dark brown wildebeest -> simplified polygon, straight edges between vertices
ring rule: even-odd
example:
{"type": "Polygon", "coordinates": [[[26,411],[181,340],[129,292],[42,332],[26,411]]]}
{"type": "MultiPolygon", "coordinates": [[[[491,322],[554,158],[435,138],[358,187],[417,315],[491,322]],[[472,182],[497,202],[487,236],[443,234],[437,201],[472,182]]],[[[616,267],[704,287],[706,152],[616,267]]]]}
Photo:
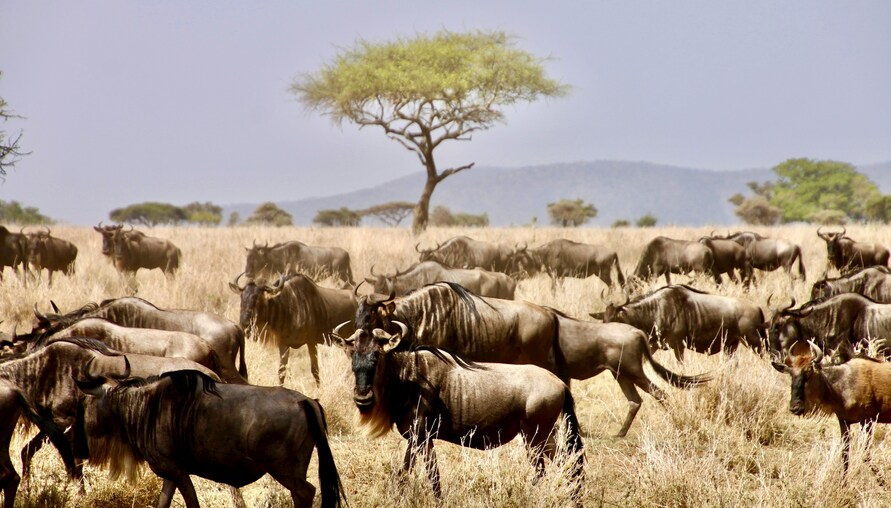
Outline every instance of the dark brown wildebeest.
{"type": "Polygon", "coordinates": [[[403,271],[397,271],[395,275],[375,274],[372,266],[372,278],[364,278],[367,283],[372,284],[376,293],[387,294],[393,290],[397,296],[401,296],[415,289],[437,282],[453,282],[459,284],[471,292],[480,296],[505,299],[514,299],[516,285],[516,281],[505,273],[476,269],[449,268],[435,261],[426,261],[415,264],[403,271]]]}
{"type": "Polygon", "coordinates": [[[101,253],[108,258],[114,264],[114,244],[113,240],[115,233],[123,230],[123,225],[107,225],[103,226],[101,221],[97,226],[93,226],[93,229],[102,236],[102,240],[101,253]]]}
{"type": "Polygon", "coordinates": [[[661,400],[662,393],[647,377],[642,368],[645,359],[658,375],[675,386],[684,387],[696,385],[709,380],[707,376],[682,376],[674,374],[655,362],[646,346],[646,337],[644,333],[628,325],[585,322],[572,319],[556,311],[530,303],[483,298],[470,294],[459,285],[448,283],[437,283],[420,289],[403,297],[380,301],[373,297],[363,297],[356,316],[356,328],[372,333],[379,328],[394,334],[399,330],[401,342],[447,349],[474,361],[535,365],[550,370],[566,383],[573,379],[587,379],[607,370],[612,372],[629,402],[629,410],[619,436],[626,434],[641,403],[635,385],[661,400]]]}
{"type": "Polygon", "coordinates": [[[251,281],[243,287],[238,285],[238,277],[230,284],[230,288],[241,295],[241,308],[240,317],[242,328],[249,329],[252,325],[261,333],[265,332],[278,348],[280,356],[279,375],[280,384],[284,383],[291,348],[307,346],[310,362],[310,370],[317,384],[320,380],[316,346],[325,343],[325,337],[335,325],[355,316],[357,305],[353,290],[331,289],[318,286],[308,277],[302,274],[294,274],[280,278],[274,286],[259,285],[251,281]]]}
{"type": "Polygon", "coordinates": [[[759,331],[764,325],[764,316],[760,307],[737,298],[709,294],[683,285],[673,285],[664,287],[619,305],[608,304],[604,313],[592,313],[591,316],[602,320],[606,323],[616,322],[629,324],[649,334],[651,347],[658,347],[664,344],[671,348],[678,360],[682,361],[686,346],[701,353],[714,354],[723,351],[733,353],[742,339],[755,351],[761,351],[762,341],[759,331]]]}
{"type": "Polygon", "coordinates": [[[432,249],[419,249],[420,244],[416,244],[415,249],[420,255],[419,261],[436,261],[447,266],[457,268],[478,268],[514,275],[517,271],[515,260],[518,248],[513,248],[505,244],[475,240],[465,236],[458,236],[450,239],[432,249]]]}
{"type": "MultiPolygon", "coordinates": [[[[869,358],[853,358],[836,365],[821,365],[823,355],[818,347],[812,346],[815,356],[787,357],[787,363],[772,363],[775,369],[792,377],[789,409],[794,415],[802,416],[812,412],[836,416],[839,423],[842,441],[843,473],[847,473],[849,461],[849,433],[851,424],[860,424],[862,429],[868,433],[870,442],[875,423],[891,423],[891,363],[882,362],[869,358]]],[[[877,474],[876,467],[870,464],[877,474]]]]}
{"type": "Polygon", "coordinates": [[[407,473],[413,466],[420,448],[426,459],[428,475],[437,498],[441,497],[440,480],[433,440],[438,439],[462,446],[478,449],[496,448],[520,435],[535,456],[536,470],[542,474],[544,467],[544,454],[553,459],[556,449],[554,440],[561,413],[567,418],[566,451],[574,457],[573,476],[578,478],[583,474],[584,458],[582,441],[570,388],[552,373],[532,365],[509,365],[498,363],[469,364],[436,348],[402,351],[396,349],[408,328],[396,321],[403,331],[393,335],[379,328],[369,333],[359,328],[349,339],[333,336],[351,359],[355,382],[353,396],[360,418],[360,422],[374,438],[384,435],[395,425],[399,433],[408,440],[402,470],[407,473]]]}
{"type": "Polygon", "coordinates": [[[820,233],[822,227],[817,230],[817,235],[827,243],[827,258],[829,266],[844,271],[872,266],[888,266],[889,258],[889,249],[881,244],[858,242],[846,236],[846,228],[840,232],[820,233]]]}
{"type": "Polygon", "coordinates": [[[683,274],[693,271],[703,272],[714,276],[713,268],[714,260],[712,250],[696,241],[677,240],[665,237],[659,236],[649,242],[640,258],[635,271],[635,279],[643,280],[664,275],[667,284],[671,284],[670,279],[670,273],[683,274]]]}
{"type": "Polygon", "coordinates": [[[50,228],[46,228],[46,232],[34,232],[28,234],[29,261],[36,271],[36,277],[39,279],[43,269],[48,270],[48,282],[51,286],[54,271],[61,271],[66,275],[74,274],[74,265],[78,250],[74,244],[63,239],[52,237],[50,228]]]}
{"type": "Polygon", "coordinates": [[[279,387],[219,384],[195,371],[179,371],[145,379],[128,380],[113,388],[97,384],[101,379],[78,383],[91,397],[84,402],[84,418],[75,433],[85,437],[93,463],[108,466],[112,477],[124,475],[135,481],[140,462],[145,462],[164,481],[157,507],[169,508],[176,490],[180,491],[187,508],[199,508],[199,503],[189,475],[193,474],[220,483],[241,487],[254,482],[267,473],[290,491],[295,508],[312,506],[316,488],[305,479],[314,447],[318,453],[321,506],[326,508],[340,506],[345,501],[339,477],[327,437],[327,426],[323,410],[319,403],[298,392],[279,387]]]}
{"type": "Polygon", "coordinates": [[[840,354],[849,355],[853,348],[869,340],[881,340],[884,344],[879,349],[887,349],[891,340],[891,304],[878,303],[862,295],[854,293],[846,293],[826,299],[810,301],[797,309],[792,309],[795,303],[793,299],[789,307],[775,310],[768,326],[768,339],[771,350],[777,353],[793,353],[792,348],[797,344],[803,346],[812,339],[823,350],[839,350],[840,354]]]}
{"type": "Polygon", "coordinates": [[[339,247],[326,247],[310,246],[298,241],[290,241],[271,246],[254,244],[252,248],[246,249],[247,255],[245,273],[249,279],[267,279],[276,278],[280,275],[285,275],[304,272],[317,276],[333,276],[354,286],[349,252],[339,247]]]}
{"type": "Polygon", "coordinates": [[[152,329],[187,332],[198,336],[205,340],[217,354],[221,361],[228,364],[225,369],[237,367],[238,373],[244,380],[248,380],[244,347],[244,333],[239,326],[227,319],[212,313],[179,309],[161,309],[149,302],[137,297],[125,297],[116,299],[105,300],[98,305],[90,304],[64,315],[53,314],[47,315],[35,312],[38,320],[37,330],[41,330],[56,324],[67,326],[85,318],[101,318],[121,326],[132,328],[148,328],[152,329]]]}
{"type": "Polygon", "coordinates": [[[726,274],[731,281],[737,282],[737,270],[740,278],[746,286],[750,285],[752,276],[752,267],[745,248],[737,242],[712,236],[705,236],[700,238],[699,242],[712,250],[713,261],[712,272],[716,283],[720,285],[722,281],[721,274],[726,274]]]}
{"type": "Polygon", "coordinates": [[[714,237],[732,240],[745,247],[747,256],[752,268],[764,271],[772,271],[782,267],[788,275],[792,276],[792,268],[796,260],[798,261],[798,274],[803,281],[806,276],[800,246],[780,239],[767,238],[753,232],[738,232],[726,237],[714,237]]]}
{"type": "Polygon", "coordinates": [[[28,245],[27,236],[21,232],[17,233],[10,232],[5,226],[0,226],[0,280],[2,280],[4,269],[8,266],[18,273],[20,265],[24,276],[28,273],[28,245]]]}
{"type": "Polygon", "coordinates": [[[526,249],[527,258],[520,253],[520,266],[525,269],[525,264],[531,261],[534,265],[532,272],[540,271],[541,267],[548,273],[557,280],[568,277],[585,278],[595,275],[599,278],[608,286],[612,286],[612,270],[615,266],[617,283],[620,288],[624,286],[625,282],[624,276],[620,267],[617,252],[604,246],[581,243],[565,239],[556,239],[536,248],[526,249]]]}
{"type": "Polygon", "coordinates": [[[21,416],[25,416],[28,422],[35,424],[41,433],[47,436],[58,450],[69,473],[74,474],[75,464],[71,446],[61,429],[54,423],[38,414],[27,399],[24,393],[13,383],[4,378],[0,377],[0,439],[0,488],[4,495],[4,508],[13,508],[17,491],[21,478],[16,472],[10,459],[9,452],[10,441],[21,416]]]}
{"type": "Polygon", "coordinates": [[[874,266],[872,267],[864,268],[847,273],[837,278],[827,278],[814,283],[811,294],[812,299],[821,299],[845,293],[858,293],[881,303],[891,303],[891,269],[883,266],[874,266]]]}
{"type": "Polygon", "coordinates": [[[120,230],[115,231],[112,238],[114,254],[113,258],[115,266],[119,272],[126,274],[134,274],[141,268],[150,269],[160,268],[166,276],[172,277],[179,267],[182,254],[180,249],[169,240],[148,236],[139,231],[124,231],[120,230]]]}

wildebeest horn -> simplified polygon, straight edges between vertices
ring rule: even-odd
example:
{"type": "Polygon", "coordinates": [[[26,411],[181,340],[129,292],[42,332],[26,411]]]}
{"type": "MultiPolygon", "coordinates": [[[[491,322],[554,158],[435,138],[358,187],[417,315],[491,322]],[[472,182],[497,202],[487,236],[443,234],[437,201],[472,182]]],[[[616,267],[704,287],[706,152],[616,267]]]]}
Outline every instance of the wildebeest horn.
{"type": "Polygon", "coordinates": [[[353,294],[354,298],[358,299],[359,295],[358,294],[358,290],[361,285],[366,282],[363,280],[362,280],[354,287],[353,294]]]}
{"type": "Polygon", "coordinates": [[[54,301],[52,300],[50,300],[51,305],[53,309],[56,314],[61,314],[61,313],[58,307],[54,301]]]}
{"type": "Polygon", "coordinates": [[[392,323],[396,324],[400,329],[400,338],[404,338],[409,333],[407,325],[406,325],[400,321],[396,320],[392,320],[392,323]]]}
{"type": "Polygon", "coordinates": [[[813,360],[814,364],[819,365],[823,358],[824,354],[814,341],[809,340],[807,341],[810,346],[811,350],[814,354],[814,358],[813,360]]]}
{"type": "Polygon", "coordinates": [[[43,227],[46,229],[46,235],[49,236],[51,235],[51,229],[46,226],[43,227]]]}
{"type": "Polygon", "coordinates": [[[237,293],[240,293],[244,291],[245,287],[241,287],[238,283],[239,279],[246,274],[246,272],[242,272],[237,275],[235,279],[231,282],[229,284],[230,289],[237,293]]]}
{"type": "Polygon", "coordinates": [[[844,237],[846,233],[846,228],[847,227],[843,226],[843,230],[841,234],[842,237],[844,237]]]}
{"type": "Polygon", "coordinates": [[[822,226],[819,226],[817,232],[818,237],[825,239],[827,238],[826,234],[821,233],[822,226]]]}
{"type": "Polygon", "coordinates": [[[771,301],[773,296],[772,292],[768,297],[767,302],[767,306],[771,313],[776,314],[778,309],[771,306],[771,301]]]}
{"type": "Polygon", "coordinates": [[[605,300],[605,296],[606,288],[603,288],[600,293],[601,302],[605,300]]]}
{"type": "Polygon", "coordinates": [[[102,228],[102,225],[103,221],[100,221],[100,222],[97,227],[100,228],[102,228]]]}
{"type": "Polygon", "coordinates": [[[385,301],[390,301],[394,299],[396,295],[395,284],[395,277],[386,279],[388,291],[388,296],[385,301]]]}
{"type": "Polygon", "coordinates": [[[373,263],[370,268],[370,272],[372,276],[376,278],[378,276],[375,272],[374,269],[375,265],[373,263]]]}
{"type": "Polygon", "coordinates": [[[418,242],[417,244],[416,242],[415,248],[416,252],[421,253],[423,253],[423,251],[419,249],[420,242],[418,242]]]}
{"type": "Polygon", "coordinates": [[[36,317],[37,317],[39,322],[46,323],[50,321],[48,317],[39,311],[37,304],[36,302],[34,305],[34,313],[36,317]]]}

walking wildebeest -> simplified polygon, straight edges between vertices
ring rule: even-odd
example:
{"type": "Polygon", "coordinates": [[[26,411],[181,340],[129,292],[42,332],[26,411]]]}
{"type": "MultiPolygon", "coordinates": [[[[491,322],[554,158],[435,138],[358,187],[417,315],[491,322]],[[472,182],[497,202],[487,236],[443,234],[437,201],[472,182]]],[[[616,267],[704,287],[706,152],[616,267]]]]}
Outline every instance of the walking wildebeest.
{"type": "Polygon", "coordinates": [[[397,351],[402,336],[408,333],[406,326],[397,321],[403,332],[392,334],[378,328],[369,333],[360,328],[348,339],[333,335],[351,359],[355,382],[353,398],[359,411],[360,423],[373,438],[386,434],[395,425],[399,433],[408,440],[402,471],[407,472],[413,467],[419,447],[426,458],[428,476],[437,497],[441,497],[441,487],[433,439],[438,439],[462,446],[478,449],[495,448],[522,435],[526,444],[536,456],[536,470],[544,472],[543,454],[553,459],[556,447],[554,440],[561,413],[567,416],[566,450],[574,456],[573,477],[583,474],[584,454],[573,400],[568,386],[550,372],[532,365],[509,365],[497,363],[468,364],[435,348],[407,351],[397,351]]]}
{"type": "Polygon", "coordinates": [[[845,293],[858,293],[881,303],[891,303],[891,269],[883,266],[873,266],[852,271],[836,278],[825,278],[814,283],[811,293],[811,299],[821,299],[845,293]]]}
{"type": "Polygon", "coordinates": [[[298,241],[290,241],[271,246],[254,244],[251,249],[246,248],[247,254],[245,273],[249,279],[268,279],[282,275],[305,272],[318,276],[330,275],[355,286],[351,269],[350,255],[347,251],[339,247],[326,247],[310,246],[298,241]]]}
{"type": "Polygon", "coordinates": [[[794,415],[802,416],[811,413],[834,414],[838,419],[842,440],[843,473],[847,473],[849,461],[849,433],[851,424],[859,424],[871,437],[875,423],[891,423],[891,363],[882,362],[869,358],[852,358],[843,363],[835,365],[822,365],[822,351],[813,345],[814,356],[787,357],[788,364],[773,362],[773,367],[780,372],[788,374],[792,377],[789,409],[794,415]]]}
{"type": "Polygon", "coordinates": [[[754,232],[738,232],[726,237],[714,237],[732,240],[745,247],[747,257],[752,268],[764,271],[772,271],[782,267],[787,274],[791,276],[792,267],[797,259],[799,276],[803,281],[806,277],[800,246],[781,239],[766,238],[754,232]]]}
{"type": "Polygon", "coordinates": [[[325,343],[324,337],[336,325],[355,316],[357,305],[353,290],[331,289],[318,286],[308,277],[302,274],[294,274],[280,279],[274,286],[258,285],[251,281],[243,287],[238,286],[238,277],[230,284],[230,288],[241,295],[241,324],[244,329],[249,329],[252,323],[260,333],[265,332],[278,348],[280,357],[279,374],[279,383],[284,384],[291,348],[298,348],[303,345],[307,346],[310,362],[310,370],[318,385],[320,381],[317,353],[317,346],[325,343]]]}
{"type": "Polygon", "coordinates": [[[649,334],[651,346],[658,347],[664,342],[673,350],[677,360],[682,361],[686,346],[701,353],[716,354],[722,350],[728,353],[733,353],[743,338],[754,351],[761,351],[762,343],[759,329],[763,328],[764,318],[762,310],[757,306],[737,298],[709,294],[683,285],[674,285],[660,288],[650,293],[618,305],[608,304],[603,313],[592,313],[591,316],[602,320],[606,323],[616,322],[629,324],[649,334]]]}
{"type": "Polygon", "coordinates": [[[5,226],[0,226],[0,281],[2,281],[4,271],[6,266],[11,267],[14,272],[18,272],[18,266],[21,266],[22,274],[27,276],[28,272],[28,245],[27,236],[21,232],[17,233],[10,232],[5,226]]]}
{"type": "Polygon", "coordinates": [[[475,240],[465,236],[458,236],[450,239],[432,249],[419,249],[420,244],[416,244],[415,249],[420,255],[419,262],[430,261],[436,261],[447,266],[457,268],[479,268],[513,275],[517,270],[515,260],[517,249],[504,244],[475,240]]]}
{"type": "Polygon", "coordinates": [[[888,266],[889,258],[889,250],[881,244],[858,242],[846,236],[846,227],[840,232],[821,233],[821,226],[816,234],[825,241],[827,246],[827,255],[828,265],[842,271],[878,265],[883,266],[888,266]]]}
{"type": "Polygon", "coordinates": [[[635,278],[639,280],[645,280],[651,277],[658,277],[664,274],[667,284],[671,284],[670,273],[683,274],[693,271],[703,272],[714,276],[713,268],[714,260],[712,250],[696,241],[677,240],[660,236],[650,241],[641,255],[635,271],[635,278]]]}
{"type": "Polygon", "coordinates": [[[78,250],[75,245],[63,239],[52,237],[50,228],[46,228],[46,232],[34,232],[28,234],[29,261],[36,271],[36,276],[39,280],[43,269],[48,270],[48,282],[51,286],[54,271],[61,271],[66,275],[74,274],[74,264],[78,250]]]}
{"type": "Polygon", "coordinates": [[[305,479],[314,447],[318,453],[321,506],[325,508],[339,506],[345,501],[339,477],[327,437],[327,426],[323,410],[319,403],[298,392],[279,387],[217,384],[197,371],[178,371],[144,379],[128,380],[113,388],[97,384],[104,379],[89,379],[79,382],[81,389],[93,397],[84,402],[84,417],[76,433],[85,436],[93,463],[109,467],[112,478],[123,474],[135,481],[139,463],[144,462],[164,481],[157,507],[168,508],[177,489],[181,492],[187,508],[200,508],[190,474],[239,488],[254,482],[267,473],[290,491],[295,508],[312,506],[316,488],[305,479]]]}
{"type": "Polygon", "coordinates": [[[453,282],[459,284],[471,292],[480,296],[513,300],[517,282],[507,274],[479,269],[472,269],[450,268],[435,261],[425,261],[413,265],[404,271],[397,271],[395,275],[375,274],[372,267],[372,277],[364,279],[367,283],[372,284],[376,293],[388,294],[392,289],[398,297],[416,289],[437,282],[453,282]]]}
{"type": "Polygon", "coordinates": [[[141,232],[132,230],[125,232],[119,229],[115,231],[112,237],[114,255],[113,260],[118,271],[124,274],[135,274],[140,268],[151,269],[157,268],[162,270],[164,274],[170,277],[174,276],[180,264],[181,250],[169,240],[148,236],[141,232]]]}
{"type": "Polygon", "coordinates": [[[566,277],[585,278],[595,275],[603,281],[608,287],[612,286],[611,270],[615,267],[618,286],[623,287],[625,283],[624,276],[620,267],[617,254],[614,250],[598,245],[586,244],[564,239],[555,239],[536,248],[527,249],[528,260],[521,261],[521,266],[531,261],[535,266],[534,271],[540,271],[540,267],[544,267],[545,271],[558,281],[566,277]]]}
{"type": "Polygon", "coordinates": [[[731,281],[736,282],[737,278],[736,272],[739,271],[739,278],[746,286],[750,285],[752,276],[752,267],[744,246],[734,241],[713,236],[705,236],[700,238],[699,242],[709,248],[712,252],[713,262],[712,273],[716,283],[720,285],[722,281],[721,275],[726,273],[731,281]]]}
{"type": "Polygon", "coordinates": [[[148,328],[152,329],[187,332],[198,336],[207,341],[222,361],[234,368],[238,363],[238,372],[244,380],[248,380],[244,347],[244,333],[239,326],[225,318],[212,313],[178,309],[161,309],[149,302],[137,297],[125,297],[116,299],[105,300],[98,305],[90,304],[64,315],[46,315],[36,312],[38,319],[38,329],[44,329],[56,323],[60,323],[66,326],[85,318],[101,318],[121,326],[132,328],[148,328]]]}

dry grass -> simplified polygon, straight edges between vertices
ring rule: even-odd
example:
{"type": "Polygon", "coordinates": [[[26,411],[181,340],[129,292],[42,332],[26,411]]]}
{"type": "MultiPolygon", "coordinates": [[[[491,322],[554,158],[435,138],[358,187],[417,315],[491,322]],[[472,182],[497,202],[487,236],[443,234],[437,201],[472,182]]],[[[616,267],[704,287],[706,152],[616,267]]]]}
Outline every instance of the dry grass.
{"type": "MultiPolygon", "coordinates": [[[[648,396],[627,438],[613,439],[625,415],[626,402],[615,382],[607,376],[572,383],[586,447],[586,485],[580,502],[586,506],[889,506],[891,496],[864,462],[865,440],[855,431],[849,482],[841,482],[839,431],[833,418],[796,418],[787,411],[789,382],[763,359],[743,349],[733,359],[689,353],[681,366],[665,351],[655,356],[669,368],[687,373],[716,371],[716,381],[689,392],[665,387],[669,399],[661,405],[648,396]]],[[[616,248],[625,273],[633,270],[645,243],[656,235],[693,239],[711,229],[664,228],[652,229],[542,229],[432,230],[416,240],[403,230],[371,229],[232,228],[228,229],[159,228],[148,233],[171,239],[184,250],[183,269],[172,282],[157,271],[138,273],[139,295],[164,307],[209,310],[237,320],[239,301],[226,285],[244,267],[244,249],[255,240],[274,242],[296,239],[312,244],[341,246],[349,250],[357,280],[375,264],[378,271],[403,268],[416,259],[415,242],[428,246],[460,233],[483,239],[536,245],[560,236],[616,248]]],[[[404,479],[399,474],[405,443],[396,433],[370,441],[355,426],[349,363],[341,351],[322,347],[321,351],[322,387],[317,389],[308,371],[308,360],[304,350],[293,353],[287,386],[321,399],[329,418],[331,444],[351,505],[412,507],[436,504],[420,467],[404,479]]],[[[567,506],[571,492],[564,473],[555,464],[538,483],[521,444],[516,442],[486,453],[437,442],[444,493],[443,506],[567,506]]],[[[99,252],[101,239],[92,229],[56,227],[53,234],[74,241],[80,250],[74,277],[59,276],[52,288],[43,283],[24,285],[12,275],[4,279],[0,302],[3,331],[30,329],[34,303],[47,310],[51,299],[63,309],[126,294],[126,286],[99,252]]],[[[18,507],[72,506],[77,507],[154,506],[161,482],[146,469],[138,485],[107,481],[104,472],[87,467],[86,495],[67,482],[57,455],[48,445],[38,454],[30,487],[21,489],[18,507]]],[[[802,244],[809,281],[791,281],[782,273],[759,274],[757,286],[750,291],[732,283],[719,288],[703,276],[691,282],[701,289],[744,298],[765,307],[768,295],[807,301],[811,284],[825,269],[825,246],[810,227],[759,228],[760,233],[783,238],[802,244]]],[[[578,318],[603,308],[600,280],[569,280],[554,293],[546,276],[520,282],[517,297],[558,308],[578,318]]],[[[274,349],[249,342],[247,354],[251,380],[257,384],[276,384],[277,360],[274,349]]],[[[290,506],[290,499],[279,485],[267,477],[243,490],[249,506],[290,506]]],[[[196,478],[199,499],[204,507],[231,506],[227,489],[196,478]]],[[[891,454],[884,442],[885,429],[878,428],[871,458],[880,471],[891,467],[891,454]]],[[[887,242],[889,227],[849,227],[849,235],[863,241],[887,242]]],[[[29,436],[16,435],[11,448],[18,469],[18,452],[29,436]]]]}

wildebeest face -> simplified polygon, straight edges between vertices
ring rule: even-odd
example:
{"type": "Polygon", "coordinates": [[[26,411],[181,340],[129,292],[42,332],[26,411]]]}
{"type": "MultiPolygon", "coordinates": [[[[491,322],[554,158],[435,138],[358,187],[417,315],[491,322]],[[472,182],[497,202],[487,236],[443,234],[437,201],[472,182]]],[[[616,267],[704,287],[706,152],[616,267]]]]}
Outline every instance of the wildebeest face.
{"type": "Polygon", "coordinates": [[[253,278],[268,267],[269,262],[267,258],[271,248],[264,246],[254,245],[251,249],[247,249],[247,257],[246,261],[245,272],[248,278],[253,278]]]}
{"type": "Polygon", "coordinates": [[[815,282],[812,288],[811,299],[813,300],[817,299],[826,298],[832,296],[832,290],[827,280],[822,280],[815,282]]]}
{"type": "Polygon", "coordinates": [[[621,305],[608,304],[604,312],[603,319],[603,323],[628,323],[628,315],[625,306],[621,305]]]}
{"type": "Polygon", "coordinates": [[[402,334],[390,334],[379,328],[375,328],[371,333],[359,328],[349,339],[342,339],[335,335],[338,345],[345,348],[351,359],[355,382],[353,393],[353,399],[360,412],[364,414],[372,411],[375,405],[380,398],[380,391],[383,387],[383,365],[385,356],[400,343],[402,334]]]}
{"type": "Polygon", "coordinates": [[[104,227],[94,226],[94,230],[102,235],[102,255],[111,255],[113,251],[114,238],[115,232],[120,230],[121,226],[106,226],[104,227]]]}
{"type": "Polygon", "coordinates": [[[249,282],[241,292],[241,304],[239,318],[239,323],[243,330],[249,330],[253,324],[257,311],[257,306],[259,301],[262,297],[263,290],[253,282],[249,282]]]}
{"type": "Polygon", "coordinates": [[[773,362],[773,367],[779,371],[790,375],[792,379],[789,407],[790,411],[798,417],[816,409],[807,401],[812,400],[819,400],[818,383],[814,382],[821,374],[819,358],[811,360],[809,356],[804,359],[800,359],[791,363],[798,364],[804,363],[804,366],[798,366],[773,362]]]}

